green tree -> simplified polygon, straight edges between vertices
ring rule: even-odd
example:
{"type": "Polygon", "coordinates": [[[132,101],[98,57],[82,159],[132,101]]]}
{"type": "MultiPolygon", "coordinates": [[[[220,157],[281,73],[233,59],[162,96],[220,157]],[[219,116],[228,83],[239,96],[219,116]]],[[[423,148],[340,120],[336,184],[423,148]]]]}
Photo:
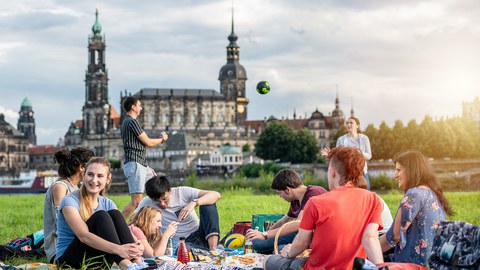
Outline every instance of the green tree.
{"type": "Polygon", "coordinates": [[[435,148],[438,143],[437,136],[437,131],[435,127],[435,124],[432,118],[427,114],[420,125],[418,137],[416,139],[420,141],[421,145],[417,149],[428,157],[433,157],[435,148]]]}
{"type": "Polygon", "coordinates": [[[278,160],[283,162],[288,161],[289,156],[289,152],[291,149],[291,144],[295,137],[294,133],[284,122],[274,120],[267,123],[265,130],[259,136],[255,145],[256,154],[263,159],[268,160],[278,160]]]}
{"type": "Polygon", "coordinates": [[[291,144],[291,149],[289,153],[289,161],[293,163],[312,163],[316,161],[319,152],[319,148],[315,139],[313,135],[306,129],[302,129],[295,132],[295,138],[291,144]]]}
{"type": "Polygon", "coordinates": [[[415,119],[409,121],[405,130],[406,145],[407,146],[403,147],[403,150],[415,149],[420,150],[422,142],[417,138],[419,138],[420,128],[415,119]]]}
{"type": "Polygon", "coordinates": [[[399,120],[396,120],[392,129],[392,138],[390,156],[391,157],[398,153],[409,149],[407,133],[406,129],[407,129],[403,124],[403,122],[399,120]]]}
{"type": "Polygon", "coordinates": [[[367,136],[369,138],[371,146],[372,155],[372,159],[379,159],[377,156],[376,150],[378,147],[378,131],[373,124],[369,124],[363,132],[363,134],[367,136]]]}
{"type": "Polygon", "coordinates": [[[246,143],[248,144],[244,144],[242,147],[242,152],[249,152],[251,151],[251,147],[250,144],[246,143]]]}
{"type": "Polygon", "coordinates": [[[437,142],[435,146],[432,150],[432,156],[436,158],[451,157],[455,150],[456,139],[456,135],[449,123],[442,119],[436,122],[435,130],[437,131],[436,142],[437,142]]]}
{"type": "Polygon", "coordinates": [[[347,134],[347,130],[345,125],[342,125],[337,131],[334,136],[330,146],[330,148],[332,148],[336,147],[336,143],[339,137],[343,136],[343,135],[347,134]]]}
{"type": "Polygon", "coordinates": [[[377,153],[376,157],[380,159],[387,159],[392,158],[394,154],[391,150],[392,140],[393,142],[392,132],[391,128],[384,122],[382,122],[379,127],[378,134],[377,139],[376,137],[377,142],[375,152],[377,153]]]}

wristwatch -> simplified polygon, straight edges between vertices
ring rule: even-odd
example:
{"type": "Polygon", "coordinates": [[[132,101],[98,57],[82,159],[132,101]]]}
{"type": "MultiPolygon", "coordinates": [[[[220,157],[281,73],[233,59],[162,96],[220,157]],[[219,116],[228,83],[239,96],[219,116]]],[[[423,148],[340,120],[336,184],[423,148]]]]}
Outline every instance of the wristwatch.
{"type": "Polygon", "coordinates": [[[268,232],[267,231],[263,231],[262,234],[265,239],[269,238],[266,236],[268,236],[268,232]]]}
{"type": "Polygon", "coordinates": [[[196,207],[200,205],[199,204],[198,199],[194,199],[191,201],[196,203],[195,204],[196,207]]]}

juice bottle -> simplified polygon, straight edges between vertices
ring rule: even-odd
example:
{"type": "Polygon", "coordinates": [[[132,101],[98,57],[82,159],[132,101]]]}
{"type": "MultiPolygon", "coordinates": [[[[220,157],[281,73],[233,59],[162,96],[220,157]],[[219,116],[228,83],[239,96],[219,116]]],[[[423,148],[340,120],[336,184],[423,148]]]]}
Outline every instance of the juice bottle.
{"type": "MultiPolygon", "coordinates": [[[[247,239],[245,240],[244,249],[244,254],[254,253],[253,252],[253,244],[251,240],[252,239],[247,239]]],[[[258,231],[258,227],[257,227],[254,229],[258,231]]]]}
{"type": "Polygon", "coordinates": [[[185,241],[185,237],[179,237],[180,241],[179,246],[177,250],[177,261],[182,262],[180,263],[187,264],[190,260],[189,251],[186,245],[185,241]]]}

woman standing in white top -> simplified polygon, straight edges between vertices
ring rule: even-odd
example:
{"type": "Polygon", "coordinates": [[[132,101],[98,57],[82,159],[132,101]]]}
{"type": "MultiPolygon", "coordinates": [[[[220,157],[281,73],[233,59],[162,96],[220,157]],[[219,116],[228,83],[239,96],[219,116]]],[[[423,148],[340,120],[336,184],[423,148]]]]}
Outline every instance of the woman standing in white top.
{"type": "MultiPolygon", "coordinates": [[[[360,128],[360,122],[358,118],[351,116],[346,122],[346,126],[348,133],[338,138],[336,143],[336,147],[340,146],[349,147],[354,147],[360,149],[366,161],[370,160],[372,156],[370,142],[368,136],[361,134],[360,128]]],[[[370,184],[367,172],[367,163],[365,163],[364,172],[364,177],[367,183],[368,190],[370,190],[370,184]]],[[[326,156],[331,149],[325,148],[321,150],[322,155],[326,156]]]]}

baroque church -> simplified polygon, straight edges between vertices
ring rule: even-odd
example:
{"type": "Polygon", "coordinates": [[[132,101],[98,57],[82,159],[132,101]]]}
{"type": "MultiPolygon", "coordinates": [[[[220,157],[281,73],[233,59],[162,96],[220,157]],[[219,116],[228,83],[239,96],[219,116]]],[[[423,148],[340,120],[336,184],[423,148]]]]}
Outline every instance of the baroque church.
{"type": "MultiPolygon", "coordinates": [[[[240,48],[237,43],[238,38],[234,30],[234,22],[232,13],[231,33],[228,37],[229,43],[226,49],[226,64],[220,68],[218,80],[220,81],[220,92],[213,89],[192,89],[142,88],[133,94],[126,91],[120,93],[121,104],[126,96],[134,95],[142,101],[143,111],[137,119],[150,137],[158,137],[162,131],[167,131],[170,137],[167,143],[147,150],[147,157],[155,169],[191,168],[198,156],[208,154],[213,150],[225,144],[240,147],[247,144],[253,147],[258,136],[266,126],[267,122],[272,120],[285,121],[289,127],[296,129],[308,128],[321,147],[330,145],[333,135],[344,122],[344,116],[339,106],[338,94],[335,104],[335,110],[326,117],[316,109],[309,118],[297,118],[295,114],[293,119],[277,119],[273,117],[262,120],[248,120],[248,99],[246,95],[246,70],[240,63],[240,48]]],[[[119,103],[120,114],[110,102],[108,84],[108,72],[105,60],[106,45],[97,10],[92,32],[88,39],[88,63],[85,78],[85,102],[82,109],[82,119],[72,122],[64,138],[64,145],[71,148],[81,146],[95,149],[97,154],[118,160],[123,159],[123,147],[119,127],[126,114],[119,103]]]]}

